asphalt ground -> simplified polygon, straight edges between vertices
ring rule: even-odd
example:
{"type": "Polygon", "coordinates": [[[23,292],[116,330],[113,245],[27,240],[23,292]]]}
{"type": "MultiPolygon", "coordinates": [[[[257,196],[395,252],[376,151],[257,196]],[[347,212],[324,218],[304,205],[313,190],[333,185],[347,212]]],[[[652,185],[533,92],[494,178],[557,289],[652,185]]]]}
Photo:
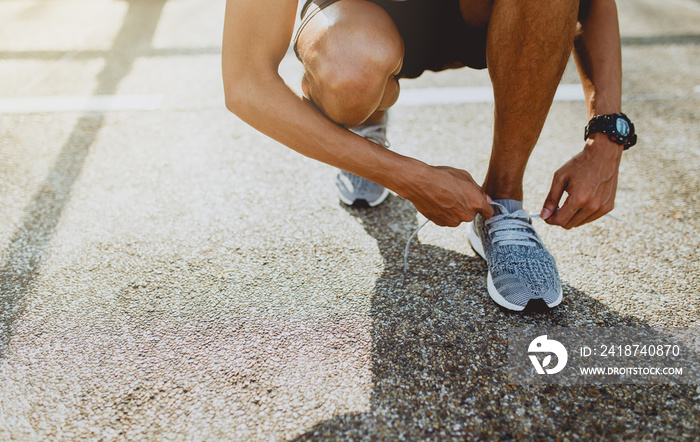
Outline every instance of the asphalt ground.
{"type": "MultiPolygon", "coordinates": [[[[411,248],[409,273],[402,272],[404,243],[423,219],[409,202],[393,195],[377,210],[346,208],[335,197],[332,169],[290,151],[253,130],[225,110],[221,83],[220,50],[223,1],[183,0],[11,0],[0,3],[0,201],[0,440],[175,440],[386,439],[699,440],[700,392],[698,385],[526,386],[508,384],[505,351],[509,326],[700,326],[699,191],[700,3],[693,0],[620,0],[623,40],[624,110],[636,123],[641,142],[623,158],[615,216],[572,231],[535,224],[559,265],[565,297],[561,306],[549,314],[513,315],[500,310],[486,295],[486,266],[467,245],[465,226],[453,229],[427,225],[411,248]],[[98,100],[76,105],[76,97],[104,96],[111,108],[98,100]],[[125,99],[118,110],[113,97],[125,99]]],[[[390,133],[392,148],[430,163],[463,167],[481,181],[486,169],[491,138],[492,104],[487,102],[402,105],[392,111],[390,133]]],[[[539,211],[555,170],[581,149],[586,115],[582,101],[557,101],[553,108],[526,174],[526,209],[539,211]]],[[[405,91],[437,87],[488,87],[488,74],[459,69],[402,83],[405,91]]],[[[290,54],[280,71],[296,89],[300,67],[290,54]]],[[[570,65],[561,83],[578,82],[570,65]]]]}

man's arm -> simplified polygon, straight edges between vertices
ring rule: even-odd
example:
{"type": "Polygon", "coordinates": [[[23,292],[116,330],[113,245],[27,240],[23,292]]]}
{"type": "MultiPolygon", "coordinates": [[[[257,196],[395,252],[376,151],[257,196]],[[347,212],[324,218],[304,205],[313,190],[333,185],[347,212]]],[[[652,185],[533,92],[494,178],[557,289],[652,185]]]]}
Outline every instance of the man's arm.
{"type": "Polygon", "coordinates": [[[263,133],[304,155],[369,179],[394,191],[413,202],[418,210],[437,224],[455,226],[461,222],[471,220],[479,210],[487,217],[493,214],[486,195],[466,171],[444,167],[434,167],[383,148],[340,127],[326,118],[306,98],[297,96],[284,82],[278,73],[278,66],[286,52],[292,37],[297,0],[260,1],[256,0],[227,0],[224,28],[222,66],[227,107],[243,120],[263,133]]]}
{"type": "MultiPolygon", "coordinates": [[[[623,147],[609,140],[606,134],[595,133],[587,140],[583,151],[574,157],[555,173],[551,189],[543,207],[542,216],[550,224],[557,225],[570,229],[598,219],[613,209],[617,186],[618,173],[623,147]],[[565,190],[568,195],[562,207],[557,208],[565,190]]],[[[585,95],[589,119],[596,115],[621,112],[621,80],[622,76],[620,38],[617,11],[614,0],[592,0],[588,16],[581,24],[575,41],[574,54],[585,95]]]]}

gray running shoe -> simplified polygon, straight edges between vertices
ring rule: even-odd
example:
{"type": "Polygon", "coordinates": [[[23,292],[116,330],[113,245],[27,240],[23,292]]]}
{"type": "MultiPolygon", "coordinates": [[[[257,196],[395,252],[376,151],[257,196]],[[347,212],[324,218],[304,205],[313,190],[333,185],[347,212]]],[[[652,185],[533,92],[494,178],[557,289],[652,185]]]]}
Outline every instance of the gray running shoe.
{"type": "Polygon", "coordinates": [[[545,310],[559,305],[563,296],[560,280],[554,259],[547,250],[529,220],[537,215],[528,215],[522,208],[522,202],[514,200],[495,200],[492,206],[495,212],[493,217],[486,220],[478,213],[468,230],[468,238],[473,249],[487,262],[488,268],[487,285],[489,294],[496,303],[505,308],[513,311],[534,310],[545,310]]]}
{"type": "MultiPolygon", "coordinates": [[[[343,203],[354,206],[364,206],[375,207],[382,203],[389,195],[389,190],[371,181],[343,170],[340,170],[336,177],[336,184],[338,196],[343,203]]],[[[377,124],[371,125],[363,125],[350,129],[352,132],[381,146],[388,148],[389,144],[386,134],[388,115],[388,111],[377,124]]]]}

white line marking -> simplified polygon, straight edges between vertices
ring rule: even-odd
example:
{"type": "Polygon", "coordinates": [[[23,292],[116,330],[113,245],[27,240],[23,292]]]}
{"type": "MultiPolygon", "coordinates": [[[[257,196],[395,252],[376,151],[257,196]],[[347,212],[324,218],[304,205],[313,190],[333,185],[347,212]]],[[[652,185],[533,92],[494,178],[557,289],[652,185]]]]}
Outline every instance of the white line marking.
{"type": "MultiPolygon", "coordinates": [[[[430,105],[453,104],[488,103],[494,103],[492,87],[488,86],[486,87],[453,87],[433,88],[411,89],[403,89],[399,98],[396,104],[398,106],[413,106],[430,105]]],[[[584,96],[581,85],[577,84],[562,84],[559,87],[555,96],[555,101],[584,101],[584,96]]]]}
{"type": "Polygon", "coordinates": [[[685,7],[696,11],[700,11],[700,5],[694,2],[685,0],[669,0],[674,3],[675,3],[680,6],[684,6],[685,7]]]}
{"type": "Polygon", "coordinates": [[[0,98],[0,114],[19,114],[61,112],[96,112],[101,113],[113,111],[136,110],[155,110],[159,108],[163,99],[162,95],[96,95],[94,96],[59,96],[12,98],[0,98]]]}
{"type": "Polygon", "coordinates": [[[582,86],[579,84],[561,84],[558,88],[553,101],[585,101],[585,97],[584,95],[582,86]]]}
{"type": "MultiPolygon", "coordinates": [[[[90,112],[103,113],[113,111],[136,111],[140,110],[149,111],[161,109],[163,95],[96,95],[94,96],[62,96],[7,98],[0,98],[0,114],[19,114],[69,112],[90,112]]],[[[456,104],[492,103],[494,100],[491,86],[484,87],[454,87],[403,89],[396,106],[414,106],[456,104]]],[[[579,84],[561,84],[558,89],[553,100],[571,102],[584,101],[583,91],[579,84]]],[[[700,85],[693,87],[693,94],[687,95],[665,95],[641,94],[623,95],[623,100],[649,101],[696,97],[700,92],[700,85]]]]}
{"type": "Polygon", "coordinates": [[[450,104],[477,103],[491,103],[494,101],[492,87],[445,87],[441,88],[402,89],[398,100],[396,106],[416,106],[427,105],[450,104]]]}
{"type": "MultiPolygon", "coordinates": [[[[454,87],[411,89],[403,89],[396,105],[401,106],[415,106],[457,104],[494,103],[492,88],[488,87],[454,87]]],[[[623,101],[652,101],[671,100],[689,98],[697,98],[700,93],[700,85],[693,87],[693,92],[688,94],[626,94],[622,96],[623,101]]],[[[553,101],[572,102],[581,102],[585,100],[582,88],[579,84],[562,84],[558,88],[553,101]]]]}

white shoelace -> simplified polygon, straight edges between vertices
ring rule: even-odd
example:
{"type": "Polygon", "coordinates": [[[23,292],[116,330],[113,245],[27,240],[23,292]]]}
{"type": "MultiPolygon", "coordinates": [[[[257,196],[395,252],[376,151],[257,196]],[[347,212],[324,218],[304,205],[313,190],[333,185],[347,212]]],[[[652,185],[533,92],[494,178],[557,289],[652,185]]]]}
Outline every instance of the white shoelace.
{"type": "MultiPolygon", "coordinates": [[[[496,215],[484,222],[488,225],[502,219],[502,223],[496,228],[490,228],[489,233],[495,233],[493,239],[494,243],[501,242],[505,245],[512,244],[531,246],[535,246],[542,243],[531,224],[523,219],[531,219],[540,218],[540,214],[528,214],[523,210],[518,210],[514,212],[496,215]]],[[[410,236],[406,244],[404,252],[404,273],[408,272],[408,257],[411,243],[413,239],[431,220],[426,220],[410,236]]],[[[605,215],[619,221],[623,220],[609,213],[605,215]]]]}
{"type": "Polygon", "coordinates": [[[423,227],[425,227],[430,221],[431,220],[426,220],[422,225],[415,230],[409,238],[406,244],[404,252],[404,273],[407,273],[408,269],[408,258],[410,245],[413,239],[423,227]]]}
{"type": "Polygon", "coordinates": [[[528,214],[523,210],[518,210],[513,212],[496,215],[484,221],[492,238],[494,244],[501,243],[504,245],[522,245],[532,247],[541,245],[541,241],[535,232],[531,223],[524,221],[527,219],[540,218],[540,214],[528,214]]]}

